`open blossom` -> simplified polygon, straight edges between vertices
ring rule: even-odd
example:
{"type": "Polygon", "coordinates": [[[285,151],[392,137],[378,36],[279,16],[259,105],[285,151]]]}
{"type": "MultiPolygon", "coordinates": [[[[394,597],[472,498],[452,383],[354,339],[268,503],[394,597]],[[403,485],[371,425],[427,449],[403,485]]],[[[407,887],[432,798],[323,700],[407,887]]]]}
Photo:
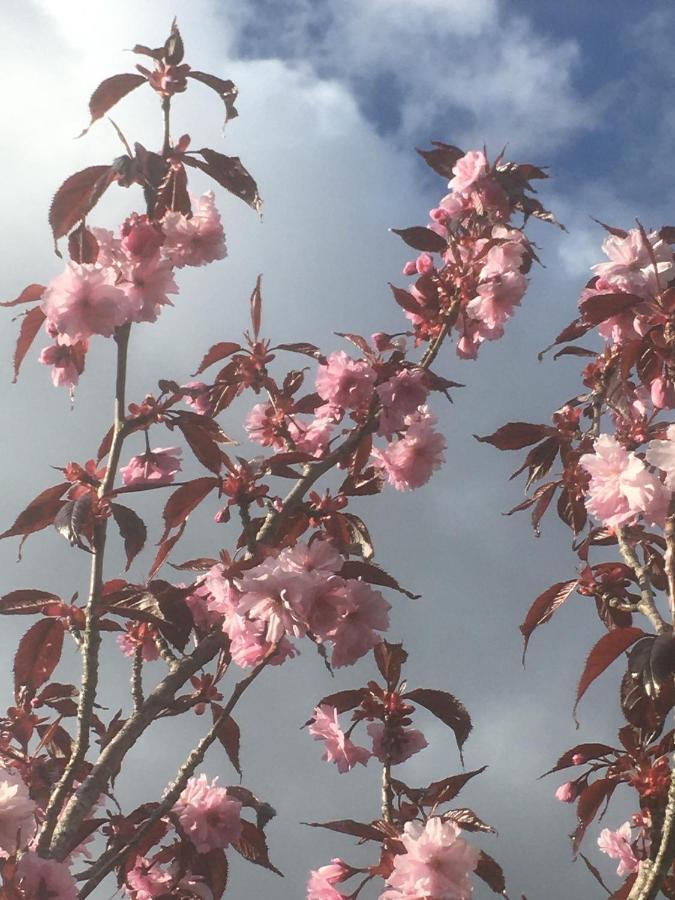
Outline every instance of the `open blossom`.
{"type": "Polygon", "coordinates": [[[637,456],[620,445],[612,435],[602,434],[596,440],[593,453],[583,454],[578,462],[591,476],[586,503],[587,510],[606,525],[614,527],[636,519],[638,515],[645,514],[649,519],[657,521],[663,517],[669,497],[668,492],[637,456]]]}
{"type": "Polygon", "coordinates": [[[121,289],[115,285],[116,275],[114,269],[91,265],[80,265],[70,262],[62,274],[53,279],[46,288],[42,301],[42,310],[59,334],[65,335],[72,341],[83,341],[96,334],[111,337],[116,327],[131,320],[133,313],[133,304],[121,289]]]}
{"type": "Polygon", "coordinates": [[[421,750],[428,746],[428,742],[420,730],[409,728],[396,728],[385,731],[385,726],[381,723],[373,722],[367,726],[367,731],[373,742],[373,755],[383,763],[388,762],[394,765],[402,763],[421,750]]]}
{"type": "Polygon", "coordinates": [[[406,417],[407,429],[403,437],[391,443],[383,450],[374,449],[372,454],[377,464],[383,468],[390,483],[398,490],[404,491],[420,487],[429,480],[433,472],[444,463],[443,453],[447,445],[444,436],[433,429],[437,419],[424,407],[415,415],[406,417]]]}
{"type": "Polygon", "coordinates": [[[119,469],[125,486],[146,484],[153,485],[170,484],[174,479],[175,473],[181,469],[180,457],[182,450],[175,448],[160,448],[154,449],[142,455],[132,457],[127,465],[119,469]]]}
{"type": "Polygon", "coordinates": [[[30,798],[28,788],[18,773],[7,768],[0,768],[0,857],[13,854],[18,848],[16,836],[20,834],[20,846],[25,845],[32,836],[35,830],[35,821],[34,814],[36,805],[30,798]]]}
{"type": "Polygon", "coordinates": [[[183,401],[193,409],[197,413],[201,415],[208,413],[210,409],[209,388],[205,383],[197,380],[192,380],[181,387],[192,389],[192,393],[183,395],[183,401]]]}
{"type": "Polygon", "coordinates": [[[178,287],[175,281],[171,261],[161,258],[159,251],[153,256],[134,259],[122,266],[119,286],[125,293],[132,311],[133,322],[155,322],[163,305],[172,305],[168,295],[178,293],[178,287]]]}
{"type": "Polygon", "coordinates": [[[654,232],[647,235],[651,248],[647,247],[640,229],[631,229],[625,237],[609,235],[603,243],[603,250],[611,262],[594,265],[591,270],[613,288],[643,297],[647,297],[666,287],[675,274],[675,269],[671,247],[654,232]],[[656,272],[652,259],[652,254],[656,264],[656,272]]]}
{"type": "Polygon", "coordinates": [[[320,365],[316,377],[316,390],[323,399],[329,403],[349,409],[359,409],[367,405],[371,397],[376,376],[369,364],[362,360],[357,361],[348,356],[344,351],[338,351],[329,355],[325,364],[320,365]]]}
{"type": "Polygon", "coordinates": [[[383,636],[379,633],[388,630],[390,605],[380,593],[361,581],[350,579],[346,581],[348,611],[340,617],[336,626],[327,635],[334,644],[330,663],[337,668],[354,663],[381,642],[383,636]]]}
{"type": "Polygon", "coordinates": [[[228,795],[227,788],[217,787],[217,778],[209,785],[206,775],[202,774],[197,778],[191,777],[173,808],[179,819],[181,828],[189,838],[199,853],[207,853],[211,850],[226,847],[238,838],[241,832],[241,803],[228,795]]]}
{"type": "Polygon", "coordinates": [[[371,755],[369,751],[352,743],[345,735],[339,725],[337,708],[324,704],[314,709],[314,720],[309,727],[309,732],[315,740],[320,740],[324,742],[324,749],[323,760],[336,763],[339,773],[345,773],[358,764],[366,765],[371,755]]]}
{"type": "Polygon", "coordinates": [[[172,882],[172,876],[159,865],[144,857],[136,858],[135,866],[126,873],[126,885],[131,889],[134,900],[147,900],[167,894],[172,882]]]}
{"type": "Polygon", "coordinates": [[[391,439],[394,432],[400,431],[404,426],[406,416],[413,413],[426,402],[428,390],[424,383],[425,375],[421,369],[405,369],[392,378],[380,385],[376,389],[382,405],[382,410],[378,425],[378,434],[391,439]]]}
{"type": "Polygon", "coordinates": [[[386,883],[394,890],[382,894],[380,900],[403,900],[407,898],[432,898],[436,900],[469,900],[473,891],[468,874],[475,869],[479,858],[479,851],[459,837],[460,829],[452,822],[443,822],[440,817],[431,817],[424,826],[416,822],[406,823],[401,840],[408,852],[395,856],[393,870],[386,883]]]}
{"type": "Polygon", "coordinates": [[[307,900],[344,900],[344,896],[333,886],[346,878],[349,870],[341,859],[335,858],[331,863],[310,872],[307,888],[307,900]]]}
{"type": "Polygon", "coordinates": [[[202,266],[227,256],[224,233],[220,216],[215,206],[214,192],[210,191],[198,198],[192,197],[193,215],[189,218],[177,212],[168,212],[163,219],[163,229],[165,233],[164,251],[173,265],[179,268],[186,266],[202,266]]]}
{"type": "Polygon", "coordinates": [[[249,572],[240,582],[241,597],[237,608],[238,614],[248,614],[250,618],[267,623],[267,640],[274,644],[285,635],[297,637],[303,636],[307,629],[303,614],[303,592],[308,584],[303,576],[290,574],[273,564],[264,563],[249,572]]]}
{"type": "Polygon", "coordinates": [[[464,193],[471,189],[487,175],[488,171],[488,164],[484,151],[469,151],[456,162],[452,169],[453,174],[453,178],[449,181],[448,186],[451,190],[460,193],[464,193]]]}
{"type": "Polygon", "coordinates": [[[25,898],[40,898],[40,900],[77,900],[78,893],[75,881],[66,864],[52,859],[43,859],[33,851],[25,853],[21,858],[17,868],[17,873],[22,880],[21,884],[25,898]]]}
{"type": "Polygon", "coordinates": [[[491,330],[501,328],[506,320],[512,316],[514,306],[518,306],[527,288],[527,281],[524,275],[517,271],[505,271],[493,277],[488,281],[481,283],[476,288],[477,296],[467,304],[466,309],[468,314],[484,323],[491,330]]]}
{"type": "Polygon", "coordinates": [[[637,872],[640,864],[634,854],[630,843],[631,839],[631,828],[629,822],[625,822],[616,832],[609,829],[603,829],[597,841],[600,850],[611,858],[620,860],[616,873],[620,876],[625,876],[637,872]]]}
{"type": "Polygon", "coordinates": [[[117,641],[118,645],[123,654],[131,658],[135,656],[137,648],[142,647],[141,654],[143,661],[156,661],[159,657],[159,651],[154,636],[154,628],[147,623],[135,623],[128,626],[127,631],[117,636],[117,641]]]}
{"type": "Polygon", "coordinates": [[[671,491],[675,490],[675,425],[670,425],[667,430],[666,434],[667,440],[653,440],[649,442],[646,453],[647,462],[666,473],[665,485],[671,491]]]}
{"type": "Polygon", "coordinates": [[[63,343],[63,338],[57,337],[56,343],[42,350],[38,360],[43,364],[52,366],[51,378],[54,386],[59,387],[63,386],[70,387],[77,385],[80,376],[84,370],[86,353],[88,348],[88,341],[79,341],[72,343],[63,343]]]}

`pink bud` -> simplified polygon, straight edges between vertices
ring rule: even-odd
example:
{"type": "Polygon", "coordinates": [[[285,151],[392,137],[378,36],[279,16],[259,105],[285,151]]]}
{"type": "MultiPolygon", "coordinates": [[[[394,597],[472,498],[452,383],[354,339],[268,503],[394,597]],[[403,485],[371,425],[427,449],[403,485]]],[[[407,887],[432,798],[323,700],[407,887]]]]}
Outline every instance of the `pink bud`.
{"type": "Polygon", "coordinates": [[[432,219],[436,222],[443,224],[446,223],[450,216],[447,210],[441,207],[438,207],[431,210],[429,214],[431,219],[432,219]]]}
{"type": "Polygon", "coordinates": [[[572,782],[566,782],[561,785],[558,788],[555,792],[555,797],[560,801],[566,803],[570,803],[574,801],[576,795],[575,788],[572,782]]]}
{"type": "Polygon", "coordinates": [[[572,763],[577,766],[584,764],[587,760],[584,754],[579,753],[575,753],[572,758],[572,763]]]}
{"type": "Polygon", "coordinates": [[[434,266],[432,257],[427,253],[421,253],[416,260],[416,269],[419,274],[427,274],[434,266]]]}
{"type": "Polygon", "coordinates": [[[411,276],[417,273],[417,269],[415,261],[408,261],[403,268],[403,274],[407,276],[411,276]]]}

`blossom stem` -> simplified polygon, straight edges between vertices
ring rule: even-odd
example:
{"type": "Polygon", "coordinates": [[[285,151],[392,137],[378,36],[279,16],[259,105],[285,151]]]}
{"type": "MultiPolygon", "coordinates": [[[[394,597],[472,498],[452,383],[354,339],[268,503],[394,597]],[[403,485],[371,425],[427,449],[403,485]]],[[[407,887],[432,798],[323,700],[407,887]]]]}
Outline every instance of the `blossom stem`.
{"type": "Polygon", "coordinates": [[[654,859],[642,862],[637,878],[628,896],[628,900],[655,900],[659,893],[662,884],[675,856],[675,769],[671,773],[670,784],[658,850],[654,859]]]}
{"type": "Polygon", "coordinates": [[[164,130],[162,155],[166,158],[169,154],[171,150],[170,135],[170,116],[171,96],[165,96],[162,100],[162,107],[164,130]]]}
{"type": "MultiPolygon", "coordinates": [[[[94,526],[93,549],[88,599],[85,614],[85,625],[82,646],[83,665],[82,686],[79,699],[77,719],[78,727],[76,739],[69,759],[62,776],[51,795],[45,813],[45,819],[39,838],[37,848],[41,856],[52,852],[51,843],[64,802],[74,783],[77,773],[85,759],[89,746],[91,724],[98,685],[98,659],[101,640],[98,624],[98,608],[103,582],[103,571],[107,526],[107,518],[98,516],[94,526]]],[[[106,473],[98,491],[99,498],[105,497],[114,482],[125,433],[124,413],[128,348],[130,324],[126,324],[117,329],[115,337],[117,344],[117,361],[113,433],[106,473]]]]}
{"type": "Polygon", "coordinates": [[[641,598],[637,608],[641,612],[649,619],[658,635],[672,629],[664,619],[655,604],[654,595],[647,567],[641,564],[634,548],[629,542],[622,527],[617,527],[615,530],[621,555],[626,563],[635,573],[640,591],[641,598]]]}
{"type": "Polygon", "coordinates": [[[218,737],[218,732],[221,725],[230,715],[244,692],[266,666],[271,656],[276,651],[276,647],[244,678],[237,682],[228,701],[209,730],[190,753],[177,773],[176,779],[166,788],[158,805],[151,815],[122,848],[114,849],[103,855],[86,875],[87,880],[80,890],[79,897],[86,898],[102,880],[164,815],[172,808],[197,768],[203,761],[208,750],[218,737]]]}

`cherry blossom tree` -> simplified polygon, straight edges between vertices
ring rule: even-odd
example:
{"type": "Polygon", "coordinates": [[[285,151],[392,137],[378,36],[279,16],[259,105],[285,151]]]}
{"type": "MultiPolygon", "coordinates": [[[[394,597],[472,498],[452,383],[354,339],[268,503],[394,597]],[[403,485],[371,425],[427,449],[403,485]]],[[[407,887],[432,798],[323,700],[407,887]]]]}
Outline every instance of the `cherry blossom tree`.
{"type": "MultiPolygon", "coordinates": [[[[0,867],[2,896],[12,900],[89,897],[109,875],[132,900],[156,897],[217,898],[226,894],[231,852],[280,876],[264,831],[276,811],[244,785],[236,709],[253,683],[273,669],[279,679],[302,647],[332,672],[372,656],[379,678],[307,700],[306,734],[345,778],[356,765],[375,769],[372,820],[344,819],[310,823],[366,845],[370,861],[359,865],[338,857],[308,873],[307,900],[352,900],[375,888],[382,900],[461,900],[472,896],[477,879],[506,897],[503,870],[480,843],[494,829],[469,807],[453,805],[459,792],[486,768],[440,774],[432,783],[414,788],[395,776],[395,768],[428,745],[414,715],[421,706],[451,730],[461,755],[473,723],[461,701],[443,689],[407,686],[405,649],[388,636],[390,611],[398,596],[415,597],[377,563],[367,524],[353,509],[354,499],[419,488],[443,465],[446,445],[431,404],[460,386],[436,371],[444,344],[453,342],[459,359],[475,359],[484,343],[499,339],[527,291],[529,270],[539,259],[523,228],[531,216],[556,224],[531,187],[545,171],[437,141],[420,156],[448,184],[425,225],[393,230],[415,253],[403,270],[410,283],[390,289],[405,318],[400,333],[342,334],[343,347],[327,353],[309,342],[277,343],[264,336],[261,277],[250,295],[250,327],[242,338],[228,333],[195,359],[194,379],[182,385],[166,376],[141,399],[126,396],[134,343],[180,299],[180,269],[213,264],[226,256],[225,236],[215,194],[191,194],[188,177],[195,169],[258,212],[262,204],[255,181],[239,159],[174,136],[172,101],[175,94],[208,88],[223,100],[226,126],[237,115],[234,83],[190,67],[176,22],[162,47],[134,46],[146,64],[103,80],[89,99],[92,126],[135,89],[151,89],[160,102],[162,133],[159,151],[133,144],[114,126],[126,152],[111,163],[92,165],[66,178],[48,211],[56,249],[69,255],[62,272],[46,284],[32,283],[5,307],[21,307],[15,377],[39,334],[51,341],[39,353],[55,387],[86,392],[86,360],[106,338],[116,345],[112,425],[96,444],[60,467],[60,481],[38,493],[0,537],[67,539],[77,560],[91,564],[86,603],[64,599],[47,588],[18,588],[0,598],[0,614],[36,617],[21,639],[14,661],[14,698],[0,729],[0,867]],[[184,760],[177,759],[161,798],[124,810],[114,794],[130,751],[158,720],[206,714],[202,737],[184,760]],[[196,508],[217,501],[214,528],[229,522],[236,536],[219,554],[180,561],[178,545],[196,508]],[[128,710],[106,718],[99,675],[102,653],[129,658],[130,685],[128,710]],[[132,505],[138,493],[158,499],[163,524],[150,570],[132,581],[127,573],[148,540],[148,527],[132,505]],[[112,231],[94,224],[98,201],[108,190],[126,188],[143,203],[112,231]],[[82,673],[79,685],[54,680],[66,640],[80,651],[82,673]],[[206,769],[209,747],[221,744],[240,783],[226,785],[206,769]],[[126,572],[111,575],[105,553],[115,527],[125,548],[126,572]],[[217,419],[227,409],[246,409],[239,447],[217,419]],[[163,676],[150,687],[145,662],[161,660],[163,676]],[[189,459],[205,473],[179,481],[189,459]],[[126,441],[136,434],[144,451],[131,456],[126,441]],[[184,581],[173,583],[165,573],[169,561],[184,581]]],[[[578,807],[574,847],[619,783],[639,792],[633,821],[601,833],[598,849],[618,861],[624,884],[612,897],[675,896],[675,786],[670,787],[673,732],[662,733],[673,702],[675,426],[662,418],[675,403],[671,332],[674,228],[648,232],[641,226],[628,232],[608,227],[607,255],[582,293],[579,318],[556,339],[557,355],[588,357],[583,393],[554,413],[552,425],[509,423],[484,440],[505,451],[531,447],[522,468],[535,491],[515,509],[531,509],[535,529],[556,496],[558,513],[573,532],[580,573],[540,594],[521,627],[525,641],[575,592],[592,598],[606,633],[592,649],[579,685],[577,701],[610,663],[628,651],[619,747],[586,743],[565,752],[551,772],[583,767],[555,796],[578,807]],[[596,329],[604,344],[599,353],[571,343],[596,329]],[[539,485],[560,456],[562,475],[539,485]],[[590,563],[598,547],[621,558],[590,563]]]]}

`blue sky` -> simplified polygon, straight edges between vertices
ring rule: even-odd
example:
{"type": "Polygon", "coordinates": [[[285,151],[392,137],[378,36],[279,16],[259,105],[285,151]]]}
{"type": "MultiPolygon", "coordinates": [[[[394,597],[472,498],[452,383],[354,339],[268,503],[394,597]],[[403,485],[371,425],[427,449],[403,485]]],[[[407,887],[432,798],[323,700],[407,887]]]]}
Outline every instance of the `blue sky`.
{"type": "MultiPolygon", "coordinates": [[[[140,398],[163,376],[185,381],[206,347],[218,339],[235,339],[247,324],[247,299],[258,272],[264,272],[265,330],[277,340],[312,339],[328,351],[338,346],[333,331],[397,331],[403,323],[387,292],[409,254],[387,229],[422,223],[445,189],[412,150],[435,139],[497,151],[507,142],[512,158],[552,167],[541,197],[570,229],[567,235],[535,223],[532,232],[546,268],[533,271],[531,289],[502,342],[484,347],[477,364],[460,363],[448,347],[437,368],[466,386],[452,407],[435,404],[450,444],[447,465],[430,487],[407,496],[390,492],[362,510],[373,529],[379,561],[425,597],[415,605],[393,597],[392,638],[404,636],[411,652],[410,683],[451,688],[468,705],[476,726],[466,748],[467,767],[491,766],[461,798],[498,827],[501,836],[482,845],[504,863],[513,895],[558,900],[599,895],[583,867],[571,865],[566,835],[574,828],[573,811],[552,799],[556,780],[535,781],[563,751],[579,740],[612,739],[618,719],[615,673],[589,691],[576,732],[570,713],[574,688],[585,655],[600,635],[598,623],[579,601],[533,639],[527,670],[521,670],[518,625],[534,595],[575,572],[567,532],[551,520],[537,542],[523,520],[500,516],[521,499],[520,488],[507,480],[518,461],[472,440],[511,419],[541,421],[578,389],[576,362],[537,363],[536,354],[574,315],[577,295],[600,252],[602,233],[589,216],[629,228],[636,215],[649,226],[672,222],[675,121],[670,94],[675,11],[665,3],[462,0],[271,0],[104,2],[33,0],[1,8],[10,79],[0,151],[7,180],[0,217],[6,252],[2,296],[13,297],[29,282],[50,279],[62,265],[52,254],[45,214],[50,194],[69,173],[119,154],[113,130],[101,122],[80,142],[89,92],[104,77],[134,65],[124,47],[162,41],[175,11],[194,65],[238,82],[240,117],[221,135],[219,104],[204,90],[175,105],[194,141],[240,157],[258,179],[266,206],[262,225],[250,210],[219,194],[230,248],[228,259],[208,269],[181,273],[181,297],[152,330],[140,328],[132,344],[131,396],[140,398]]],[[[377,815],[378,789],[375,769],[341,776],[320,761],[320,751],[299,728],[319,696],[370,678],[366,669],[344,672],[333,682],[309,649],[257,692],[240,717],[246,757],[245,783],[280,810],[271,832],[272,857],[288,872],[284,883],[236,862],[232,870],[232,895],[298,899],[308,869],[351,852],[349,839],[302,830],[297,821],[377,815]]],[[[9,310],[0,333],[3,418],[0,451],[11,463],[4,478],[2,516],[7,520],[54,478],[48,466],[91,455],[108,424],[111,348],[101,340],[92,354],[73,412],[34,359],[27,362],[18,385],[10,387],[14,329],[9,310]]],[[[69,596],[86,583],[85,562],[51,533],[32,540],[19,567],[9,542],[0,543],[1,592],[20,587],[50,587],[69,596]]],[[[128,803],[155,797],[199,732],[197,719],[179,731],[162,728],[138,747],[119,797],[128,803]]],[[[456,754],[441,732],[424,719],[432,747],[406,766],[405,777],[418,784],[460,769],[456,754]]],[[[130,138],[157,143],[154,98],[138,93],[113,116],[130,138]]],[[[210,523],[213,510],[195,518],[182,543],[181,558],[217,551],[229,538],[210,523]]],[[[103,684],[110,709],[127,704],[125,664],[111,647],[103,684]]],[[[106,199],[95,224],[111,227],[128,213],[131,197],[121,192],[106,199]]],[[[0,635],[0,656],[9,659],[23,622],[8,619],[0,635]]],[[[215,750],[204,771],[230,781],[227,763],[215,750]]],[[[605,824],[617,828],[630,812],[619,797],[605,824]]],[[[222,426],[241,438],[241,427],[232,415],[222,426]]],[[[121,557],[111,554],[109,577],[119,574],[121,557]]]]}

